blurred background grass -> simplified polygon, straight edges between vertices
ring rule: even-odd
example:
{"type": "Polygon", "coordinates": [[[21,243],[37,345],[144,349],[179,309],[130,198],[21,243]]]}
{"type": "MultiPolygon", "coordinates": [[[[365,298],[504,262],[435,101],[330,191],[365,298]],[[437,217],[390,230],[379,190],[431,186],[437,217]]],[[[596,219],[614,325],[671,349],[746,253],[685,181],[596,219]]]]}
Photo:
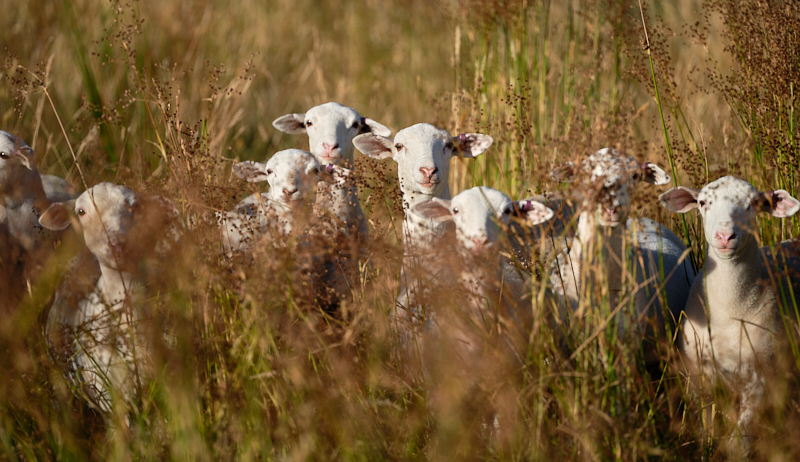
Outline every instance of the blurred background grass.
{"type": "MultiPolygon", "coordinates": [[[[545,174],[557,164],[611,145],[677,172],[675,183],[698,187],[729,172],[746,178],[759,188],[797,190],[796,89],[800,43],[797,6],[791,2],[685,0],[640,4],[626,0],[516,0],[214,1],[111,1],[82,0],[5,2],[0,16],[0,44],[6,55],[0,75],[0,128],[21,136],[36,150],[40,170],[80,183],[79,164],[89,186],[104,180],[171,193],[186,214],[228,207],[248,189],[229,178],[230,159],[264,159],[280,149],[308,146],[305,137],[285,135],[271,128],[274,118],[332,100],[353,107],[396,131],[417,122],[432,122],[455,133],[480,131],[496,138],[490,153],[474,161],[455,160],[451,178],[453,194],[475,185],[489,185],[517,198],[558,187],[545,174]]],[[[41,279],[22,316],[25,348],[6,340],[12,380],[3,387],[1,438],[5,458],[354,459],[413,458],[608,459],[721,457],[714,446],[714,424],[702,420],[703,399],[687,392],[678,378],[653,384],[632,349],[598,340],[598,349],[581,356],[569,375],[552,371],[541,361],[519,392],[520,425],[511,431],[511,449],[474,448],[467,430],[432,424],[421,389],[392,368],[385,316],[393,301],[399,261],[397,192],[393,167],[357,156],[358,168],[367,180],[362,196],[373,222],[375,280],[362,285],[346,322],[312,321],[296,308],[291,288],[274,275],[256,284],[247,270],[230,276],[198,253],[187,252],[186,266],[196,271],[167,299],[186,320],[186,343],[158,376],[131,431],[108,431],[69,397],[56,372],[48,370],[38,320],[55,286],[57,269],[41,279]],[[303,335],[288,335],[285,329],[299,318],[311,328],[303,335]]],[[[701,265],[704,242],[700,219],[687,217],[685,223],[657,206],[655,189],[640,188],[636,212],[665,223],[693,247],[695,261],[701,265]]],[[[788,409],[773,416],[763,444],[764,455],[791,458],[797,442],[774,443],[797,422],[795,401],[779,401],[788,409]]],[[[769,243],[797,235],[798,220],[761,220],[763,241],[769,243]]],[[[258,269],[271,275],[291,262],[276,261],[258,269]]],[[[730,430],[730,420],[716,424],[730,430]]]]}

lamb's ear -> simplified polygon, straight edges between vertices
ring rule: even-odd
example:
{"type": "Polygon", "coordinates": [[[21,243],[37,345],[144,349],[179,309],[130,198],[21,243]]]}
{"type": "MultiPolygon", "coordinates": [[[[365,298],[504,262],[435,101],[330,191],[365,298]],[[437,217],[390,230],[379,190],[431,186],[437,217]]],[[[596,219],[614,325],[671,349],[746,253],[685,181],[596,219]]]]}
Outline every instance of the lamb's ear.
{"type": "Polygon", "coordinates": [[[50,205],[42,214],[39,218],[40,225],[47,229],[54,230],[63,230],[73,224],[73,219],[77,225],[77,220],[74,220],[74,214],[75,200],[72,200],[65,203],[60,202],[56,202],[50,205]]]}
{"type": "Polygon", "coordinates": [[[478,133],[469,133],[451,137],[455,147],[454,155],[464,158],[473,158],[478,156],[485,152],[493,143],[493,138],[487,135],[478,133]]]}
{"type": "Polygon", "coordinates": [[[653,163],[646,162],[641,164],[642,174],[641,180],[654,185],[660,185],[669,184],[671,177],[665,171],[653,163]]]}
{"type": "Polygon", "coordinates": [[[573,161],[568,161],[559,165],[549,172],[549,176],[554,180],[558,182],[570,182],[574,181],[577,175],[578,169],[577,165],[573,161]]]}
{"type": "Polygon", "coordinates": [[[287,114],[276,119],[272,123],[273,127],[283,132],[290,134],[297,134],[306,133],[306,128],[304,123],[305,119],[305,114],[297,113],[287,114]]]}
{"type": "Polygon", "coordinates": [[[385,126],[370,118],[362,117],[361,120],[361,128],[359,134],[370,133],[386,137],[390,137],[392,133],[391,129],[385,126]]]}
{"type": "Polygon", "coordinates": [[[554,215],[554,211],[540,202],[528,200],[523,200],[515,202],[514,214],[519,217],[526,219],[531,225],[539,225],[551,219],[554,215]]]}
{"type": "Polygon", "coordinates": [[[698,208],[697,198],[700,191],[695,189],[682,186],[678,186],[667,191],[659,196],[659,203],[665,208],[676,213],[684,213],[694,209],[698,208]]]}
{"type": "Polygon", "coordinates": [[[268,177],[266,164],[253,161],[245,161],[235,164],[232,168],[233,173],[240,178],[245,180],[248,182],[260,182],[267,181],[268,177]]]}
{"type": "Polygon", "coordinates": [[[377,159],[393,158],[393,149],[394,143],[393,139],[383,136],[370,133],[359,135],[353,139],[353,143],[356,148],[365,155],[377,159]]]}
{"type": "Polygon", "coordinates": [[[433,198],[431,201],[422,201],[415,204],[413,208],[416,213],[424,217],[432,219],[439,222],[450,221],[454,218],[451,211],[450,212],[451,201],[437,198],[433,198]]]}
{"type": "Polygon", "coordinates": [[[20,159],[21,162],[30,170],[34,170],[36,166],[35,161],[35,154],[33,149],[27,146],[23,146],[14,151],[13,155],[20,159]]]}
{"type": "Polygon", "coordinates": [[[762,204],[761,211],[768,212],[776,217],[785,218],[792,216],[800,210],[800,201],[791,196],[787,191],[783,190],[773,190],[775,191],[763,192],[759,194],[762,199],[762,204]]]}

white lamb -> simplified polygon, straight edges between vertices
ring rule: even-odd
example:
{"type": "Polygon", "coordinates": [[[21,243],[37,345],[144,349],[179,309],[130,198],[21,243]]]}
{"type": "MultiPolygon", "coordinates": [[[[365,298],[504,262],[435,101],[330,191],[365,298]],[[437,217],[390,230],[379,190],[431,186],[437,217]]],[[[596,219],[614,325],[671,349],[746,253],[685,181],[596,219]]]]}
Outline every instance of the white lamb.
{"type": "MultiPolygon", "coordinates": [[[[422,354],[425,376],[434,408],[453,400],[458,392],[463,393],[462,402],[469,402],[474,409],[476,402],[486,406],[485,411],[495,415],[495,430],[499,427],[500,419],[514,419],[517,394],[505,382],[527,366],[529,344],[536,319],[545,320],[548,327],[555,331],[556,306],[549,292],[538,293],[533,290],[528,273],[504,256],[512,217],[518,217],[530,225],[538,225],[553,218],[553,211],[540,203],[528,200],[515,202],[499,191],[486,187],[476,187],[460,193],[451,200],[435,199],[414,205],[412,212],[437,221],[454,222],[460,258],[456,262],[460,283],[449,301],[430,312],[423,333],[422,354]],[[484,391],[475,396],[478,390],[484,391]]],[[[440,286],[437,290],[448,290],[440,286]]]]}
{"type": "Polygon", "coordinates": [[[272,234],[276,239],[291,234],[299,221],[308,219],[313,212],[315,201],[315,192],[319,182],[342,184],[351,178],[352,171],[329,164],[322,167],[311,153],[295,149],[290,149],[275,153],[266,163],[250,161],[241,162],[233,166],[233,174],[249,182],[268,182],[271,188],[265,193],[255,193],[242,200],[232,211],[217,215],[223,227],[223,246],[226,253],[247,250],[259,237],[272,234]]]}
{"type": "MultiPolygon", "coordinates": [[[[502,237],[507,233],[512,217],[521,217],[527,224],[538,225],[551,219],[554,214],[551,209],[538,202],[527,200],[516,202],[501,192],[487,187],[476,187],[462,192],[450,200],[436,198],[415,205],[412,212],[439,222],[454,222],[458,247],[461,285],[468,295],[467,315],[479,324],[486,319],[498,320],[503,326],[495,330],[508,338],[507,345],[515,347],[514,359],[525,358],[525,351],[520,348],[519,339],[527,341],[532,318],[532,302],[529,292],[530,275],[501,254],[504,249],[502,237]]],[[[463,339],[455,341],[464,349],[473,350],[481,348],[466,334],[463,339]]],[[[439,331],[444,327],[438,326],[434,330],[439,331]]],[[[445,330],[451,331],[452,323],[445,330]]],[[[434,319],[440,316],[436,313],[434,319]]]]}
{"type": "Polygon", "coordinates": [[[312,291],[317,304],[328,312],[335,312],[339,301],[349,293],[356,269],[352,265],[353,260],[338,253],[336,247],[330,245],[338,237],[337,225],[326,220],[325,214],[314,207],[315,193],[318,181],[338,186],[352,180],[352,171],[330,164],[320,167],[313,155],[304,151],[292,149],[276,153],[266,164],[249,161],[236,164],[233,169],[236,175],[249,182],[267,181],[271,186],[267,193],[256,193],[241,201],[233,211],[218,215],[223,228],[223,245],[227,255],[235,251],[245,251],[260,239],[267,239],[270,245],[282,245],[288,242],[286,238],[290,234],[299,238],[298,242],[313,258],[308,267],[312,291]],[[320,242],[325,242],[325,248],[319,248],[320,242]]]}
{"type": "Polygon", "coordinates": [[[305,151],[292,149],[276,152],[266,163],[247,161],[236,164],[233,169],[234,174],[249,182],[258,182],[267,181],[271,187],[267,193],[255,193],[241,201],[232,211],[217,215],[223,226],[223,247],[226,254],[247,249],[261,236],[269,234],[284,235],[291,234],[296,217],[305,217],[304,209],[310,211],[315,199],[314,194],[318,179],[319,164],[313,155],[305,151]]]}
{"type": "MultiPolygon", "coordinates": [[[[629,218],[631,207],[631,192],[640,181],[660,186],[669,182],[669,175],[653,163],[639,163],[631,157],[606,147],[584,159],[579,168],[570,162],[556,169],[552,174],[558,180],[579,180],[575,193],[580,211],[577,236],[568,255],[560,255],[558,267],[551,276],[555,291],[564,296],[573,308],[592,306],[588,303],[580,304],[581,298],[595,294],[598,257],[605,266],[600,269],[608,285],[609,308],[616,309],[621,302],[630,307],[630,300],[621,299],[620,290],[627,279],[630,286],[634,281],[639,289],[628,295],[633,298],[634,319],[640,321],[656,320],[657,328],[663,326],[662,308],[665,301],[675,318],[686,301],[695,272],[687,256],[685,244],[667,228],[647,218],[629,218]],[[662,295],[662,290],[666,291],[666,300],[662,295]]],[[[620,331],[628,329],[623,317],[618,317],[620,331]]],[[[646,331],[650,332],[651,324],[647,322],[646,331]]]]}
{"type": "MultiPolygon", "coordinates": [[[[292,134],[307,133],[309,138],[309,150],[321,165],[331,164],[348,169],[354,169],[354,138],[360,134],[371,133],[383,136],[391,136],[391,130],[370,118],[360,116],[358,112],[353,109],[334,102],[331,102],[310,108],[306,113],[296,113],[284,115],[273,122],[273,126],[280,131],[292,134]]],[[[355,237],[362,246],[368,242],[369,231],[365,217],[359,201],[355,178],[350,181],[333,186],[321,182],[317,194],[317,203],[320,209],[332,212],[342,224],[346,233],[355,237]]]]}
{"type": "Polygon", "coordinates": [[[419,277],[425,274],[436,274],[436,283],[448,277],[446,272],[438,272],[442,267],[442,254],[449,251],[450,243],[447,237],[453,230],[452,223],[438,221],[408,212],[412,204],[437,198],[447,200],[451,198],[449,183],[450,160],[454,157],[473,158],[483,153],[491,146],[493,139],[488,135],[473,133],[452,136],[447,131],[422,122],[399,131],[393,139],[374,134],[365,134],[354,138],[354,144],[362,153],[376,159],[392,158],[398,165],[398,174],[405,215],[403,227],[404,258],[400,291],[397,301],[397,314],[391,316],[398,333],[401,359],[413,357],[410,347],[416,337],[415,333],[424,314],[420,304],[426,285],[419,277]],[[416,279],[409,278],[409,270],[413,273],[416,279]]]}
{"type": "Polygon", "coordinates": [[[56,230],[66,229],[75,220],[83,234],[87,248],[92,255],[82,254],[74,260],[58,289],[47,319],[46,334],[51,354],[59,365],[65,368],[65,374],[77,394],[106,415],[110,414],[115,400],[130,400],[142,384],[143,374],[147,367],[146,320],[148,313],[142,311],[141,300],[138,296],[145,282],[137,276],[142,259],[154,254],[161,255],[173,248],[182,231],[173,204],[161,198],[145,198],[122,186],[100,182],[69,203],[54,203],[42,214],[40,221],[43,226],[56,230]]]}
{"type": "MultiPolygon", "coordinates": [[[[708,244],[705,267],[693,283],[682,321],[679,347],[696,384],[702,375],[712,380],[721,379],[740,394],[738,428],[745,451],[749,443],[748,433],[757,409],[763,399],[766,375],[776,351],[776,343],[784,334],[784,322],[781,315],[782,310],[794,320],[794,309],[789,296],[787,304],[776,291],[776,285],[783,285],[785,291],[790,286],[782,280],[783,257],[774,258],[770,247],[759,248],[756,238],[756,217],[759,212],[766,212],[780,218],[790,217],[800,210],[800,202],[783,190],[761,192],[742,179],[727,176],[708,184],[700,190],[684,187],[673,188],[660,196],[660,203],[669,210],[681,214],[697,208],[703,217],[704,233],[708,244]]],[[[798,254],[796,242],[787,241],[778,246],[779,254],[785,254],[796,269],[798,254]]],[[[799,295],[797,284],[800,279],[795,273],[793,283],[795,296],[799,295]]]]}
{"type": "Polygon", "coordinates": [[[52,251],[53,245],[49,241],[56,238],[58,233],[44,233],[38,222],[39,215],[50,206],[53,201],[72,199],[74,191],[69,183],[59,178],[50,176],[40,176],[35,161],[35,153],[21,138],[0,130],[0,216],[0,223],[4,222],[12,239],[16,241],[22,251],[22,259],[24,278],[33,279],[52,251]]]}

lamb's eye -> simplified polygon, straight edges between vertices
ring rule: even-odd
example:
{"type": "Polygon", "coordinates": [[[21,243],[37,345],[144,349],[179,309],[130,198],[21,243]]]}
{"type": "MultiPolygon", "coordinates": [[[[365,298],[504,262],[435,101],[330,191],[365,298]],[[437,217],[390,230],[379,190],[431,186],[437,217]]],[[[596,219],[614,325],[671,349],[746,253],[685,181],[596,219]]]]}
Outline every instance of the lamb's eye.
{"type": "Polygon", "coordinates": [[[357,122],[354,122],[351,127],[353,129],[358,129],[360,126],[361,125],[357,122]]]}
{"type": "Polygon", "coordinates": [[[638,181],[641,177],[642,176],[638,173],[634,173],[633,176],[633,180],[638,181]]]}
{"type": "Polygon", "coordinates": [[[403,145],[398,143],[398,144],[395,145],[395,149],[398,151],[402,150],[403,149],[403,145]]]}
{"type": "Polygon", "coordinates": [[[314,124],[310,121],[306,121],[305,123],[306,127],[310,127],[314,124]]]}
{"type": "Polygon", "coordinates": [[[447,142],[445,146],[446,149],[451,150],[454,148],[454,144],[451,142],[447,142]]]}
{"type": "Polygon", "coordinates": [[[82,208],[80,208],[76,211],[78,215],[82,217],[82,216],[86,215],[86,211],[82,208]]]}
{"type": "Polygon", "coordinates": [[[0,151],[0,158],[6,159],[10,157],[8,153],[0,151]]]}
{"type": "Polygon", "coordinates": [[[266,173],[269,175],[273,174],[273,170],[272,169],[268,169],[267,168],[266,173]]]}
{"type": "Polygon", "coordinates": [[[459,213],[459,211],[457,207],[455,208],[453,208],[453,212],[452,212],[454,215],[459,213]]]}
{"type": "Polygon", "coordinates": [[[701,199],[698,203],[700,207],[704,207],[706,204],[706,202],[702,200],[701,199]]]}
{"type": "Polygon", "coordinates": [[[507,215],[511,213],[511,209],[510,208],[506,208],[504,211],[504,215],[505,214],[507,215]]]}

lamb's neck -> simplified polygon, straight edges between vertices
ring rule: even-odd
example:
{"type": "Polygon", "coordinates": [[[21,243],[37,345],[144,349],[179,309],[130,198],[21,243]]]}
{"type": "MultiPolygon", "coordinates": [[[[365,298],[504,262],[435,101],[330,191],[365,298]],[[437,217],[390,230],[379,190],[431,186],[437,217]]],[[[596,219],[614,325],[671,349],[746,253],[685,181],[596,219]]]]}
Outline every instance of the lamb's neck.
{"type": "Polygon", "coordinates": [[[507,267],[513,266],[513,264],[500,256],[499,253],[493,253],[493,257],[489,258],[480,258],[469,261],[464,261],[461,273],[461,277],[462,283],[466,289],[475,294],[480,294],[485,297],[494,298],[499,289],[501,284],[508,286],[516,281],[508,281],[504,274],[507,267]]]}
{"type": "Polygon", "coordinates": [[[310,219],[309,213],[312,213],[314,204],[308,204],[304,201],[296,201],[289,204],[279,201],[274,200],[270,198],[266,203],[268,210],[265,215],[275,214],[274,215],[278,222],[277,229],[287,235],[291,234],[296,231],[303,219],[310,219]]]}
{"type": "Polygon", "coordinates": [[[363,213],[358,196],[358,191],[355,185],[346,184],[346,185],[329,184],[325,182],[319,182],[317,193],[317,203],[321,210],[331,211],[336,217],[349,226],[360,226],[359,221],[363,220],[363,213]]]}
{"type": "Polygon", "coordinates": [[[766,293],[775,289],[769,281],[764,281],[763,266],[758,246],[754,238],[750,237],[741,250],[730,259],[721,259],[711,248],[707,249],[706,260],[704,271],[705,284],[711,317],[714,318],[714,313],[719,313],[727,318],[733,317],[741,319],[750,319],[750,315],[766,311],[765,301],[774,300],[774,295],[766,293]]]}
{"type": "MultiPolygon", "coordinates": [[[[620,264],[626,261],[623,246],[626,235],[626,227],[623,223],[615,227],[601,227],[597,224],[594,213],[583,211],[580,216],[577,235],[581,245],[574,246],[570,253],[571,260],[579,264],[582,272],[586,271],[588,266],[594,266],[597,262],[598,257],[602,259],[604,267],[602,273],[606,275],[609,290],[617,291],[621,288],[623,269],[620,264]]],[[[577,281],[584,279],[586,275],[580,274],[577,281]]]]}
{"type": "Polygon", "coordinates": [[[434,197],[446,200],[451,200],[449,185],[445,185],[438,194],[427,194],[415,191],[403,191],[403,207],[406,215],[403,224],[404,251],[407,256],[434,249],[441,250],[449,249],[452,244],[441,239],[454,230],[453,224],[449,222],[439,222],[432,219],[422,217],[409,211],[411,206],[421,201],[431,201],[434,197]]]}
{"type": "Polygon", "coordinates": [[[101,277],[98,283],[98,289],[103,298],[105,303],[110,307],[114,308],[121,304],[133,294],[134,288],[134,278],[132,273],[111,268],[102,264],[100,265],[101,277]]]}

